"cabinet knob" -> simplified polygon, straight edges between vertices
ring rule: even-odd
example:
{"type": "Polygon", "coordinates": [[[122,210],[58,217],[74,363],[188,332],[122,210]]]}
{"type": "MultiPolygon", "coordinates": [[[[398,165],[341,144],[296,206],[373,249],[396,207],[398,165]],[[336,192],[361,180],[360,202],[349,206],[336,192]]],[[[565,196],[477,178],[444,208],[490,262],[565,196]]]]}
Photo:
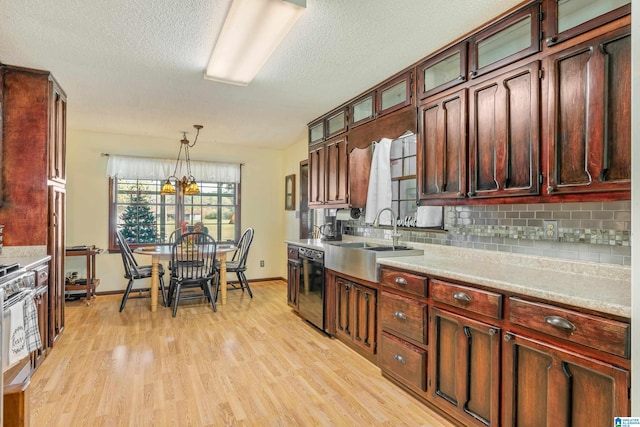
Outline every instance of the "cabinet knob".
{"type": "Polygon", "coordinates": [[[472,70],[469,74],[469,75],[472,79],[473,77],[477,76],[477,70],[472,70]]]}
{"type": "Polygon", "coordinates": [[[406,314],[400,311],[396,311],[393,316],[400,320],[406,320],[407,318],[406,314]]]}
{"type": "Polygon", "coordinates": [[[394,359],[400,363],[405,364],[405,358],[398,354],[395,354],[394,357],[394,359]]]}
{"type": "Polygon", "coordinates": [[[505,342],[508,342],[512,340],[513,339],[513,335],[509,334],[505,334],[503,338],[505,342]]]}
{"type": "Polygon", "coordinates": [[[491,336],[495,335],[497,333],[497,329],[495,328],[491,328],[488,330],[488,334],[491,336]]]}
{"type": "Polygon", "coordinates": [[[399,285],[406,286],[407,284],[407,280],[401,277],[398,277],[394,279],[395,283],[399,285]]]}
{"type": "Polygon", "coordinates": [[[553,36],[546,38],[546,40],[545,40],[548,46],[553,44],[557,41],[557,37],[556,36],[553,36]]]}
{"type": "Polygon", "coordinates": [[[464,81],[465,79],[464,75],[460,74],[457,79],[460,81],[464,81]]]}
{"type": "Polygon", "coordinates": [[[476,194],[476,192],[474,191],[469,191],[467,194],[468,197],[474,197],[476,194]]]}
{"type": "Polygon", "coordinates": [[[562,317],[558,316],[546,316],[544,319],[545,322],[550,325],[559,329],[566,330],[564,331],[574,332],[576,328],[575,325],[568,320],[562,317]]]}
{"type": "Polygon", "coordinates": [[[554,192],[555,189],[553,188],[555,187],[549,186],[547,188],[547,193],[549,193],[549,194],[553,192],[554,192]]]}
{"type": "Polygon", "coordinates": [[[464,197],[463,193],[459,191],[457,193],[457,197],[464,197]]]}
{"type": "Polygon", "coordinates": [[[454,299],[460,302],[467,303],[471,302],[471,299],[469,295],[463,292],[456,292],[452,295],[454,299]]]}

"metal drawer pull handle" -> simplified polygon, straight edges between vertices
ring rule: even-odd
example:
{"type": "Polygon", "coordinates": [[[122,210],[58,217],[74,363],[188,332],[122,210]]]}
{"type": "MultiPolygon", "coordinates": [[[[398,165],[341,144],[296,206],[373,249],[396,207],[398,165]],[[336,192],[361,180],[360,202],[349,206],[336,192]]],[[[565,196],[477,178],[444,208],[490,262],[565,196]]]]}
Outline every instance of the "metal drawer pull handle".
{"type": "Polygon", "coordinates": [[[400,320],[406,320],[407,318],[406,314],[400,311],[396,311],[394,314],[395,317],[400,320]]]}
{"type": "Polygon", "coordinates": [[[401,277],[397,277],[396,279],[395,277],[395,283],[399,285],[403,285],[403,286],[407,285],[407,280],[401,277]]]}
{"type": "Polygon", "coordinates": [[[466,293],[462,292],[457,292],[453,294],[453,298],[461,302],[471,302],[471,298],[466,293]]]}
{"type": "Polygon", "coordinates": [[[573,324],[568,320],[562,317],[556,316],[548,316],[544,319],[547,324],[558,328],[573,332],[576,328],[574,324],[573,324]]]}
{"type": "Polygon", "coordinates": [[[405,359],[401,355],[395,354],[394,357],[394,359],[400,363],[405,364],[405,359]]]}

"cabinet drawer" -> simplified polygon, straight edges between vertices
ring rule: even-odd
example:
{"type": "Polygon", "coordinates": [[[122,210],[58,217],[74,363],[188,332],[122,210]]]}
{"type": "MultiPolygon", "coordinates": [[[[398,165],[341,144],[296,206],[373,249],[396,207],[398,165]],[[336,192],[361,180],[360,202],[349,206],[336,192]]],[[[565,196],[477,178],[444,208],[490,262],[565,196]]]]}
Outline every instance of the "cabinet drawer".
{"type": "Polygon", "coordinates": [[[511,297],[509,301],[509,321],[513,324],[519,325],[563,339],[609,353],[627,358],[631,357],[629,343],[630,325],[625,323],[539,303],[531,302],[511,297]]]}
{"type": "Polygon", "coordinates": [[[427,344],[427,305],[418,301],[382,291],[380,300],[381,308],[381,324],[383,329],[402,335],[421,343],[427,344]]]}
{"type": "Polygon", "coordinates": [[[422,276],[381,267],[380,270],[380,283],[386,286],[404,291],[413,294],[426,297],[427,295],[427,278],[422,276]]]}
{"type": "Polygon", "coordinates": [[[452,306],[456,307],[497,319],[501,319],[502,301],[502,295],[492,292],[449,283],[434,279],[431,282],[431,297],[436,301],[452,306]]]}
{"type": "Polygon", "coordinates": [[[34,270],[36,274],[36,287],[42,286],[43,285],[47,283],[49,275],[49,270],[48,265],[43,265],[36,267],[34,270]]]}
{"type": "Polygon", "coordinates": [[[298,254],[298,247],[292,246],[288,246],[288,259],[293,260],[297,260],[299,255],[298,254]]]}
{"type": "Polygon", "coordinates": [[[402,380],[403,383],[417,390],[426,391],[427,352],[420,348],[397,338],[387,333],[382,332],[381,337],[381,349],[379,357],[380,365],[381,369],[390,373],[402,380]]]}

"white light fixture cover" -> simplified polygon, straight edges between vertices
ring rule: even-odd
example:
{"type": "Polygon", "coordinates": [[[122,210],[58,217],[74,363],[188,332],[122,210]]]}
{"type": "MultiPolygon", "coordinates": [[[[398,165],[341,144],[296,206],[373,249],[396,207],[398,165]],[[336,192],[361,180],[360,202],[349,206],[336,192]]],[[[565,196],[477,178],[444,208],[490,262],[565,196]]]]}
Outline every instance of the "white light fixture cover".
{"type": "Polygon", "coordinates": [[[250,83],[296,22],[306,7],[306,0],[233,0],[222,29],[211,56],[205,74],[205,79],[231,84],[246,86],[250,83]]]}

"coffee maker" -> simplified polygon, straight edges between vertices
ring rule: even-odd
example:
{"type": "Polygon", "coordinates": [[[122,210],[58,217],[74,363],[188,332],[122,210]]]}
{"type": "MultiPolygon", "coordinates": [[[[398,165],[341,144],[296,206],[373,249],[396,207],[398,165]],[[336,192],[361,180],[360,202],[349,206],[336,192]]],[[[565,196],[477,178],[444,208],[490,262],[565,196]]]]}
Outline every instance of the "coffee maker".
{"type": "Polygon", "coordinates": [[[325,210],[324,225],[320,226],[320,233],[322,241],[338,241],[342,240],[342,236],[340,228],[339,223],[336,219],[336,209],[329,209],[325,210]]]}

